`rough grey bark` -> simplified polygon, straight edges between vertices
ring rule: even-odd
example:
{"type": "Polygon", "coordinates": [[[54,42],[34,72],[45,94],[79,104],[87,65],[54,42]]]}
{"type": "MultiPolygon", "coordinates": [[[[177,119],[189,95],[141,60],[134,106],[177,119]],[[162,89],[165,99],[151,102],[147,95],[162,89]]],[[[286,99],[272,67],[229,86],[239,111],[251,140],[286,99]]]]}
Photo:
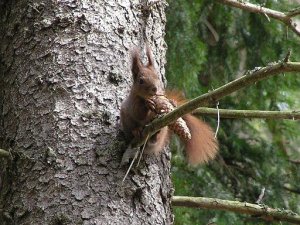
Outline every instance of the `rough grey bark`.
{"type": "Polygon", "coordinates": [[[139,168],[133,169],[122,187],[120,183],[128,167],[118,168],[125,147],[119,134],[119,111],[121,103],[128,92],[131,82],[129,50],[136,45],[143,47],[145,36],[152,47],[160,75],[164,75],[164,62],[166,48],[164,37],[165,15],[163,1],[146,8],[144,1],[107,1],[103,0],[93,1],[84,0],[80,1],[69,0],[63,1],[38,0],[34,1],[23,0],[1,1],[0,2],[0,57],[1,63],[0,88],[0,148],[11,150],[13,156],[12,160],[0,159],[0,220],[2,225],[15,224],[149,224],[172,224],[170,205],[171,191],[169,153],[166,152],[159,157],[147,156],[139,168]]]}

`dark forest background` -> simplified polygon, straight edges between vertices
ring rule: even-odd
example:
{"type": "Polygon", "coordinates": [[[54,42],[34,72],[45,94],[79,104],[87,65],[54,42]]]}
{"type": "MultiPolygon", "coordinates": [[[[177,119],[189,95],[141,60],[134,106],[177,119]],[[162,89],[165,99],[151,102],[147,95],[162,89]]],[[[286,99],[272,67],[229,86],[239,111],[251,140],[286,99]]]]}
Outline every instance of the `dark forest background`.
{"type": "MultiPolygon", "coordinates": [[[[251,13],[220,4],[215,1],[199,1],[173,0],[168,2],[166,41],[168,45],[167,64],[167,69],[166,73],[169,87],[183,90],[188,98],[192,98],[207,92],[243,75],[249,70],[281,60],[285,57],[288,51],[292,50],[291,61],[300,61],[299,38],[283,24],[275,20],[259,14],[251,13]]],[[[265,191],[262,203],[274,208],[284,208],[300,213],[300,165],[294,162],[300,159],[300,126],[299,121],[288,120],[238,119],[221,119],[220,129],[218,133],[218,139],[220,143],[220,154],[214,162],[196,167],[186,166],[180,143],[174,139],[172,143],[172,175],[175,188],[175,195],[200,196],[242,201],[255,203],[264,187],[265,191]]],[[[300,110],[300,79],[299,74],[288,73],[277,76],[235,93],[221,100],[219,107],[227,109],[270,110],[274,111],[295,110],[300,110]]],[[[218,225],[225,224],[258,224],[269,224],[256,218],[227,212],[217,211],[181,208],[174,208],[176,224],[204,224],[216,221],[218,225]]],[[[282,1],[250,1],[275,10],[284,12],[299,6],[298,2],[282,1]]],[[[217,118],[211,117],[202,117],[216,129],[217,118]]]]}

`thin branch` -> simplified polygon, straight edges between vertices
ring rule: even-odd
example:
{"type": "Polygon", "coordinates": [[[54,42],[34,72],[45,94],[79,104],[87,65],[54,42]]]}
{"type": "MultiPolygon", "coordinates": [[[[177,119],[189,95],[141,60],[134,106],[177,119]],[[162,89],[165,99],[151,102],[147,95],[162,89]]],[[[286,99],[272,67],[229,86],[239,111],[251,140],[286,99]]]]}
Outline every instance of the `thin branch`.
{"type": "MultiPolygon", "coordinates": [[[[299,120],[300,118],[300,111],[270,111],[250,110],[235,110],[223,109],[219,109],[220,117],[223,118],[250,118],[271,119],[284,119],[299,120]]],[[[193,114],[200,115],[213,116],[217,116],[218,114],[218,110],[214,108],[200,107],[193,112],[193,114]]]]}
{"type": "Polygon", "coordinates": [[[289,210],[275,209],[264,205],[250,204],[252,203],[234,201],[224,200],[213,198],[193,197],[177,196],[173,196],[172,201],[172,206],[179,206],[195,208],[213,209],[218,210],[222,210],[240,213],[259,216],[263,219],[269,221],[275,220],[286,221],[291,223],[300,224],[300,216],[297,214],[289,210]]]}
{"type": "Polygon", "coordinates": [[[296,164],[300,164],[300,160],[297,160],[289,159],[290,162],[296,164]]]}
{"type": "Polygon", "coordinates": [[[270,17],[278,20],[287,25],[293,32],[299,36],[300,36],[300,29],[297,29],[297,25],[296,24],[291,18],[299,14],[300,12],[299,8],[297,8],[286,13],[281,12],[257,5],[247,2],[235,0],[217,0],[223,4],[238,8],[247,11],[255,13],[260,13],[268,17],[270,17]]]}
{"type": "Polygon", "coordinates": [[[2,149],[0,149],[0,157],[9,157],[10,155],[10,153],[9,152],[2,149]]]}
{"type": "Polygon", "coordinates": [[[284,189],[295,194],[296,194],[300,195],[300,189],[293,189],[288,187],[284,187],[284,189]]]}
{"type": "Polygon", "coordinates": [[[300,188],[294,189],[296,188],[292,188],[289,184],[285,184],[284,186],[283,184],[283,188],[288,191],[296,194],[300,194],[300,188]]]}
{"type": "Polygon", "coordinates": [[[159,130],[164,127],[186,114],[191,112],[201,106],[205,106],[209,104],[214,104],[220,99],[236,91],[249,86],[257,82],[268,78],[272,76],[286,72],[300,72],[300,62],[283,62],[274,63],[269,65],[265,67],[260,67],[248,72],[243,76],[216,89],[212,91],[202,95],[182,105],[171,112],[155,120],[145,127],[143,134],[144,139],[136,140],[131,141],[132,146],[141,146],[145,141],[146,136],[150,134],[150,136],[159,130]]]}
{"type": "Polygon", "coordinates": [[[217,107],[216,111],[217,109],[217,126],[215,134],[215,136],[213,137],[217,138],[218,130],[219,132],[220,122],[220,116],[219,105],[219,101],[216,106],[217,107]]]}

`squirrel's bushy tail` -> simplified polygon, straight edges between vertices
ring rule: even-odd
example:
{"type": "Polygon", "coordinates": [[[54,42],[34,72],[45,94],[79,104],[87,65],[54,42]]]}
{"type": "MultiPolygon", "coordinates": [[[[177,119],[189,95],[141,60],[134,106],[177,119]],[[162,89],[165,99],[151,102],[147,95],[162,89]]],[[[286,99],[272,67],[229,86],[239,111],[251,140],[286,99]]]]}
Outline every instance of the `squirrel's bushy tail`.
{"type": "Polygon", "coordinates": [[[186,114],[183,118],[186,122],[190,130],[192,137],[189,141],[185,141],[185,145],[187,158],[189,163],[194,165],[207,162],[215,157],[218,151],[218,142],[214,137],[214,133],[210,126],[201,120],[195,117],[190,114],[186,114]]]}
{"type": "MultiPolygon", "coordinates": [[[[185,145],[186,153],[187,158],[189,163],[194,165],[207,162],[215,157],[218,151],[218,142],[214,136],[214,133],[212,129],[208,124],[201,120],[190,114],[186,114],[183,118],[187,124],[191,134],[192,138],[188,141],[184,140],[183,141],[185,145]]],[[[174,90],[166,90],[166,94],[168,98],[173,100],[179,105],[185,104],[186,100],[181,92],[174,90]]]]}

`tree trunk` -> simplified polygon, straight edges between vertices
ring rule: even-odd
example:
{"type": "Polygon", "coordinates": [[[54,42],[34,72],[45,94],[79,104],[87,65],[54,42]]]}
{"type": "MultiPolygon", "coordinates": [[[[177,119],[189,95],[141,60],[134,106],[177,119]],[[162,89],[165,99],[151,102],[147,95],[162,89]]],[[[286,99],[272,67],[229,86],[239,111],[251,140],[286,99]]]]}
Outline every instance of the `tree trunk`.
{"type": "Polygon", "coordinates": [[[0,159],[0,220],[2,225],[45,224],[57,225],[65,224],[172,224],[170,205],[171,190],[169,152],[164,152],[160,157],[146,156],[139,168],[133,168],[122,186],[121,181],[128,167],[119,167],[123,151],[126,147],[119,131],[119,113],[121,102],[127,94],[131,84],[130,61],[130,51],[133,46],[143,47],[146,38],[150,43],[159,73],[163,76],[166,46],[164,40],[165,14],[164,9],[165,3],[161,1],[148,7],[143,2],[126,0],[122,1],[79,1],[71,0],[61,1],[37,0],[33,1],[21,0],[1,1],[0,2],[0,58],[1,62],[0,87],[0,148],[11,150],[12,159],[0,159]]]}

